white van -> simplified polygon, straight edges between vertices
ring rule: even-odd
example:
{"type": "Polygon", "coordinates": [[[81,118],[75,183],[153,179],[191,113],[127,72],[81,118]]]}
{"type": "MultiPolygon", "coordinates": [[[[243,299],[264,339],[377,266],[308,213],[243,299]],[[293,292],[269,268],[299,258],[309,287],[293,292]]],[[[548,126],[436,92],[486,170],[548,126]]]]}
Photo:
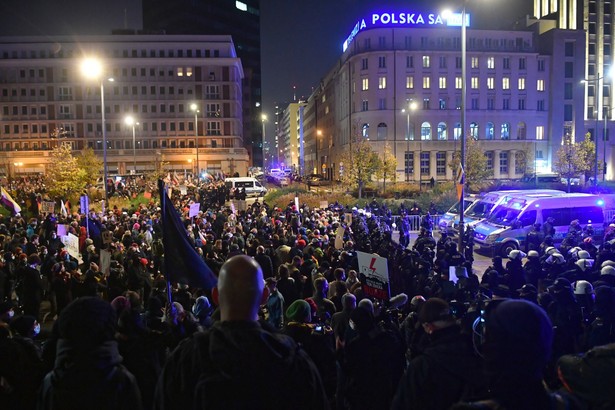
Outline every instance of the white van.
{"type": "MultiPolygon", "coordinates": [[[[560,196],[565,194],[565,192],[560,190],[544,189],[532,189],[528,190],[509,190],[493,191],[485,194],[467,208],[464,213],[464,220],[466,227],[469,226],[474,227],[479,223],[486,219],[497,206],[504,201],[507,196],[516,195],[533,195],[535,194],[547,196],[560,196]]],[[[453,229],[456,235],[458,234],[459,226],[459,219],[458,215],[453,224],[453,229]]]]}
{"type": "Polygon", "coordinates": [[[561,242],[567,233],[571,221],[577,219],[582,227],[591,223],[594,229],[594,238],[598,240],[603,237],[604,207],[604,200],[596,195],[584,194],[565,194],[557,196],[550,196],[534,193],[535,194],[515,195],[507,196],[491,213],[488,218],[474,227],[474,236],[475,242],[480,249],[498,253],[503,256],[507,256],[510,251],[524,247],[527,235],[534,223],[543,224],[549,217],[554,219],[553,225],[555,232],[553,238],[555,243],[561,242]]]}
{"type": "MultiPolygon", "coordinates": [[[[441,232],[446,233],[450,235],[454,235],[454,231],[453,227],[454,223],[459,221],[459,208],[460,202],[458,201],[445,213],[438,218],[438,226],[441,232]]],[[[466,211],[470,208],[470,206],[481,198],[481,195],[475,194],[470,194],[465,196],[464,201],[464,215],[466,215],[466,211]]]]}
{"type": "Polygon", "coordinates": [[[267,193],[267,189],[255,178],[251,177],[235,177],[231,178],[226,178],[225,181],[226,186],[230,189],[234,189],[245,188],[246,194],[247,197],[254,196],[259,197],[263,196],[267,193]]]}

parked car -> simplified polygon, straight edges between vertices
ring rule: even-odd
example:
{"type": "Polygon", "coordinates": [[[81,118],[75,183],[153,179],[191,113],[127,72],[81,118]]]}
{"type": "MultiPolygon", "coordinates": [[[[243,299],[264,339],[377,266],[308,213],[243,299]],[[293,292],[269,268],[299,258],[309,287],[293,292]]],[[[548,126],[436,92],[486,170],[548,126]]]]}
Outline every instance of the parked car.
{"type": "Polygon", "coordinates": [[[280,176],[278,177],[274,177],[272,182],[276,185],[280,186],[281,187],[285,187],[290,185],[290,178],[289,178],[285,176],[280,176]]]}

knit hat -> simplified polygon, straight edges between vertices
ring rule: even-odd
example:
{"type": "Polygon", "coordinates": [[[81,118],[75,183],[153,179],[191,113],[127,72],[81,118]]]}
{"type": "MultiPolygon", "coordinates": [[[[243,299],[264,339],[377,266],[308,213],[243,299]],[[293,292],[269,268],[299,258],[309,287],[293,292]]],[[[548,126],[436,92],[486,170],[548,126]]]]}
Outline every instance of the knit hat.
{"type": "Polygon", "coordinates": [[[488,368],[497,372],[506,372],[515,376],[532,380],[541,380],[544,368],[550,356],[553,337],[553,326],[547,315],[537,304],[524,300],[504,300],[496,305],[486,318],[486,325],[484,350],[488,368]]]}
{"type": "Polygon", "coordinates": [[[58,323],[58,329],[60,338],[70,341],[75,347],[87,349],[107,341],[113,340],[116,327],[116,314],[110,303],[94,297],[82,297],[75,300],[66,307],[59,316],[58,323]]]}
{"type": "Polygon", "coordinates": [[[311,309],[310,304],[306,301],[302,299],[298,299],[293,302],[286,310],[286,317],[291,321],[303,323],[309,323],[311,320],[311,309]]]}
{"type": "Polygon", "coordinates": [[[421,323],[430,323],[442,320],[446,320],[452,318],[452,317],[449,305],[445,300],[438,298],[430,298],[424,303],[419,312],[418,318],[421,323]]]}
{"type": "Polygon", "coordinates": [[[116,298],[111,301],[111,305],[116,313],[117,317],[118,316],[125,310],[129,310],[130,308],[130,303],[126,297],[122,296],[117,296],[116,298]]]}

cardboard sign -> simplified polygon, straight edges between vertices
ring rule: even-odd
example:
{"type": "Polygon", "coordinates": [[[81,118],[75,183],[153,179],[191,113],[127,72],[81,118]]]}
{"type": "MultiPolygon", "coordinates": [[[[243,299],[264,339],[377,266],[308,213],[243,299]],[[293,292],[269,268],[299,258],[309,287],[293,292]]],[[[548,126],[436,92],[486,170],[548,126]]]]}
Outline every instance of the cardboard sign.
{"type": "Polygon", "coordinates": [[[43,201],[41,204],[41,213],[45,213],[49,214],[54,212],[55,204],[54,202],[50,201],[43,201]]]}
{"type": "Polygon", "coordinates": [[[362,287],[366,295],[383,300],[388,300],[390,297],[390,284],[389,279],[387,259],[379,256],[375,254],[371,254],[363,252],[357,252],[359,269],[359,278],[362,284],[362,287]]]}
{"type": "Polygon", "coordinates": [[[187,186],[183,185],[182,185],[178,188],[180,188],[180,194],[183,195],[187,195],[187,186]]]}
{"type": "Polygon", "coordinates": [[[197,202],[190,205],[189,213],[189,217],[191,218],[197,216],[200,210],[200,203],[197,202]]]}
{"type": "Polygon", "coordinates": [[[152,193],[150,192],[144,192],[143,197],[146,199],[151,199],[152,197],[152,193]]]}
{"type": "Polygon", "coordinates": [[[336,230],[335,247],[337,249],[342,249],[344,245],[343,236],[344,238],[345,229],[342,227],[338,227],[337,232],[336,230]]]}
{"type": "Polygon", "coordinates": [[[112,243],[113,239],[113,233],[110,231],[103,231],[102,234],[102,240],[104,245],[112,243]]]}
{"type": "Polygon", "coordinates": [[[319,209],[327,209],[328,207],[328,201],[320,201],[319,207],[321,208],[319,209]]]}
{"type": "Polygon", "coordinates": [[[109,251],[105,250],[101,250],[100,253],[100,269],[104,276],[109,276],[110,274],[110,270],[111,254],[109,251]]]}
{"type": "Polygon", "coordinates": [[[349,226],[352,224],[352,213],[344,213],[345,217],[344,219],[346,224],[349,226]]]}
{"type": "Polygon", "coordinates": [[[296,209],[296,211],[299,212],[299,200],[297,196],[294,198],[294,202],[296,209]]]}
{"type": "Polygon", "coordinates": [[[57,237],[61,238],[62,237],[67,235],[68,233],[68,229],[69,225],[59,224],[57,226],[57,237]]]}
{"type": "Polygon", "coordinates": [[[61,241],[64,245],[69,255],[78,260],[79,264],[83,263],[81,256],[79,252],[79,238],[75,235],[68,233],[68,235],[61,237],[61,241]]]}

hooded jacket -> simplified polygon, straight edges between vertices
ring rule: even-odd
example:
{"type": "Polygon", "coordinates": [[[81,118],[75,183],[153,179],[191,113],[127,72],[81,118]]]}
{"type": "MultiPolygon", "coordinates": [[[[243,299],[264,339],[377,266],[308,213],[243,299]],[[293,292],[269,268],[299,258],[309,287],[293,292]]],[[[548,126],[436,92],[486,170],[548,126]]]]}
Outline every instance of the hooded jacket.
{"type": "Polygon", "coordinates": [[[155,395],[154,408],[162,410],[177,409],[245,409],[327,409],[328,405],[321,380],[316,367],[304,351],[300,349],[290,337],[265,331],[257,322],[235,321],[218,322],[205,332],[197,334],[181,343],[168,359],[159,380],[155,395]]]}
{"type": "Polygon", "coordinates": [[[117,342],[113,341],[108,341],[96,346],[85,348],[79,348],[65,339],[59,339],[57,346],[56,359],[54,369],[45,377],[39,397],[38,410],[75,410],[80,409],[107,410],[133,410],[142,408],[140,392],[136,381],[133,375],[121,365],[122,359],[118,351],[117,342]]]}

